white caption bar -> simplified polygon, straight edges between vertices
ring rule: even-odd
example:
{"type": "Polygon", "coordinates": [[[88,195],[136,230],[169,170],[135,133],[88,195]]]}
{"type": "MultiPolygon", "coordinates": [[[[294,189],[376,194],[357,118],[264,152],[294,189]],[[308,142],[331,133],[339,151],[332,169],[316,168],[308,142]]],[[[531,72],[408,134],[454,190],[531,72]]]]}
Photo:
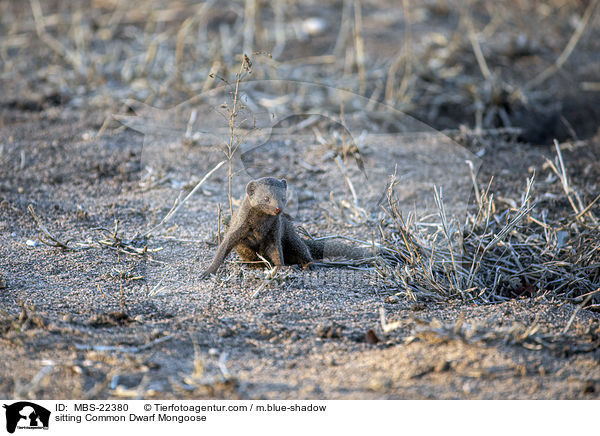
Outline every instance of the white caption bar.
{"type": "Polygon", "coordinates": [[[195,434],[289,435],[338,434],[347,435],[402,434],[471,435],[542,434],[546,436],[557,434],[589,434],[592,424],[589,418],[597,415],[600,405],[598,401],[576,401],[564,402],[542,401],[371,401],[277,401],[273,400],[239,401],[200,400],[196,401],[159,400],[94,401],[0,400],[4,408],[0,414],[0,434],[31,435],[72,435],[81,436],[133,434],[195,434]]]}

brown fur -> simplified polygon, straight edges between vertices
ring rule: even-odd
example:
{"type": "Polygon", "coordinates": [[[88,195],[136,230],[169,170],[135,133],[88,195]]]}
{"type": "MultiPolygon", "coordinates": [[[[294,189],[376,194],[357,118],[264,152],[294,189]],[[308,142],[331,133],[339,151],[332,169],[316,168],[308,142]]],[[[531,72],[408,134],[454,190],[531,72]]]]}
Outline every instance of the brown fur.
{"type": "Polygon", "coordinates": [[[344,256],[352,258],[368,257],[368,253],[363,250],[336,243],[325,243],[321,241],[307,240],[300,238],[288,215],[283,213],[287,201],[286,197],[287,185],[286,180],[267,177],[249,182],[246,188],[246,195],[240,207],[234,212],[230,226],[222,242],[219,246],[211,264],[202,274],[202,278],[215,273],[231,250],[235,248],[240,257],[246,261],[260,261],[259,254],[275,266],[299,264],[305,267],[311,264],[314,259],[321,259],[325,256],[344,256]]]}

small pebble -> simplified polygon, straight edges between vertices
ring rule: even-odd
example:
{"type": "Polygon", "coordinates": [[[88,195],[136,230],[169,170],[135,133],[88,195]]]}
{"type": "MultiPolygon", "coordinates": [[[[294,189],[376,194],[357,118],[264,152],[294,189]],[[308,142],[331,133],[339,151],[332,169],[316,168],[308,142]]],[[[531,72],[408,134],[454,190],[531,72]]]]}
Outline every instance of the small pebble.
{"type": "Polygon", "coordinates": [[[310,36],[315,36],[320,34],[324,32],[327,28],[327,22],[323,18],[317,17],[312,17],[305,19],[302,23],[302,31],[306,34],[310,36]]]}
{"type": "Polygon", "coordinates": [[[235,333],[235,332],[232,328],[226,327],[219,330],[218,333],[219,336],[224,338],[233,336],[235,333]]]}

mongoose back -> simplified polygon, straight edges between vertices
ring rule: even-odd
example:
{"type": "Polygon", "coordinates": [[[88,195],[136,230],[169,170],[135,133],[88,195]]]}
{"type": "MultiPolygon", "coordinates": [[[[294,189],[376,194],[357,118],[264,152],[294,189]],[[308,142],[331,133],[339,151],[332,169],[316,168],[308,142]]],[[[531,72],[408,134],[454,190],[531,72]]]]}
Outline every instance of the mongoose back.
{"type": "Polygon", "coordinates": [[[240,257],[246,261],[261,261],[259,254],[275,266],[299,264],[305,267],[311,264],[314,259],[321,259],[325,256],[345,256],[351,258],[369,257],[367,250],[350,247],[340,243],[326,244],[322,241],[303,239],[297,233],[295,228],[288,215],[284,214],[284,208],[287,202],[287,180],[269,177],[265,177],[249,182],[246,187],[246,195],[240,207],[234,212],[229,228],[217,250],[213,260],[209,267],[201,274],[202,279],[215,273],[231,250],[235,248],[240,257]]]}

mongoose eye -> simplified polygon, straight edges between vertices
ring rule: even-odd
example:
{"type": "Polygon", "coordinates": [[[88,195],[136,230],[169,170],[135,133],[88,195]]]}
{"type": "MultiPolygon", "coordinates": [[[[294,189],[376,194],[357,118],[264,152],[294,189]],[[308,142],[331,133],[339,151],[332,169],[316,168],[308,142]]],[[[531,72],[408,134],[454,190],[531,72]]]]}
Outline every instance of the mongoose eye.
{"type": "Polygon", "coordinates": [[[268,203],[269,203],[270,198],[267,196],[265,196],[264,199],[265,202],[268,203]]]}

